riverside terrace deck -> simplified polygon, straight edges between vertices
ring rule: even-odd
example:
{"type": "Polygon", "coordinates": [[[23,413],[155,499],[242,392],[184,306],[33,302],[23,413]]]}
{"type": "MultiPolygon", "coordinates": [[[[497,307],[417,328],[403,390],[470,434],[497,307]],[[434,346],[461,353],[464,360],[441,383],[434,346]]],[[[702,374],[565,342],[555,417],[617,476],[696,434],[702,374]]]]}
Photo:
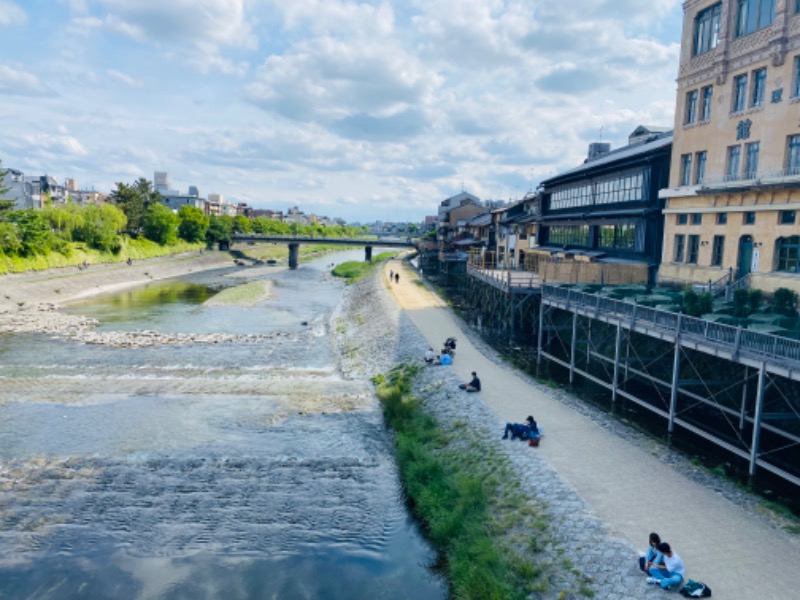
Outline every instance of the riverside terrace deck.
{"type": "Polygon", "coordinates": [[[317,244],[351,246],[365,246],[365,262],[371,261],[373,247],[407,248],[417,248],[416,243],[409,238],[404,239],[398,238],[377,238],[373,239],[355,238],[343,238],[275,235],[257,234],[235,234],[231,237],[232,242],[255,243],[286,243],[289,248],[289,269],[296,269],[299,263],[298,256],[298,249],[301,244],[317,244]]]}
{"type": "MultiPolygon", "coordinates": [[[[571,289],[563,285],[542,283],[532,272],[496,271],[472,267],[467,269],[471,280],[485,284],[505,295],[507,310],[499,309],[499,302],[479,304],[483,312],[494,311],[509,322],[514,336],[514,306],[521,306],[522,299],[539,298],[539,317],[535,320],[537,365],[544,359],[567,369],[571,384],[577,374],[610,391],[611,410],[622,398],[664,419],[670,436],[678,426],[746,460],[751,477],[758,467],[800,487],[800,463],[797,459],[800,436],[800,340],[753,331],[571,289]]],[[[489,315],[482,315],[482,322],[489,322],[489,315]]]]}

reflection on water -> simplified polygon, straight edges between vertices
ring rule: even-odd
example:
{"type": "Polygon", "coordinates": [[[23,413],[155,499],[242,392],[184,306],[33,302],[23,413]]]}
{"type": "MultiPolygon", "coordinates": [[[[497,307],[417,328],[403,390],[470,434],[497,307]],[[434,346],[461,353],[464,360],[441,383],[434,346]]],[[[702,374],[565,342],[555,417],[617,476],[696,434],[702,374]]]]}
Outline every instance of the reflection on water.
{"type": "Polygon", "coordinates": [[[446,587],[425,567],[435,559],[406,513],[387,435],[368,383],[341,380],[336,373],[327,334],[328,318],[342,290],[318,265],[273,275],[283,316],[273,322],[270,302],[254,308],[218,307],[208,312],[201,302],[221,286],[246,282],[249,276],[241,270],[154,288],[146,292],[105,299],[83,308],[112,329],[196,330],[212,318],[219,330],[286,328],[292,335],[254,344],[129,349],[83,345],[36,336],[0,336],[0,598],[445,598],[446,587]]]}

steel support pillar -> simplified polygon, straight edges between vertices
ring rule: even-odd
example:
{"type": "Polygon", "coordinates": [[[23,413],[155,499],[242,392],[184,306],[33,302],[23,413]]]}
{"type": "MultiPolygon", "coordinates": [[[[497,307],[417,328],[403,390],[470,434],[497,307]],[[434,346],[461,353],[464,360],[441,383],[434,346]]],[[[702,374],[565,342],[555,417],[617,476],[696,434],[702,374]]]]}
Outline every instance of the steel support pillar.
{"type": "MultiPolygon", "coordinates": [[[[680,334],[676,334],[673,362],[673,371],[672,376],[668,428],[668,432],[671,436],[674,430],[674,422],[676,411],[678,394],[680,367],[680,355],[681,351],[680,338],[680,334]]],[[[678,319],[678,326],[677,331],[680,332],[680,325],[681,317],[679,314],[678,319]]]]}
{"type": "Polygon", "coordinates": [[[540,299],[539,320],[537,340],[537,356],[536,360],[537,370],[538,375],[538,369],[541,363],[542,357],[542,348],[544,325],[544,313],[545,305],[544,301],[540,299]]]}
{"type": "Polygon", "coordinates": [[[569,382],[571,386],[574,382],[574,376],[576,360],[576,350],[577,328],[578,313],[577,311],[573,313],[572,336],[570,359],[569,382]]]}
{"type": "Polygon", "coordinates": [[[615,351],[613,375],[612,390],[612,410],[616,403],[618,385],[620,356],[620,351],[622,335],[622,330],[621,323],[617,323],[617,327],[615,345],[615,351]]]}
{"type": "Polygon", "coordinates": [[[759,452],[759,446],[763,408],[766,373],[766,362],[762,362],[759,368],[758,384],[753,424],[753,429],[749,470],[749,476],[752,478],[755,474],[757,460],[759,452]]]}

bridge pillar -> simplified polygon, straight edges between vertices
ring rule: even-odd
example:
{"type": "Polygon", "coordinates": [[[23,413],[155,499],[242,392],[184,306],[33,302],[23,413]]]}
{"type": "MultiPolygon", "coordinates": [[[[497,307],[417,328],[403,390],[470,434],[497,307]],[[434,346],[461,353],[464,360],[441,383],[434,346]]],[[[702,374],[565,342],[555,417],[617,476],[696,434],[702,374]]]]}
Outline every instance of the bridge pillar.
{"type": "Polygon", "coordinates": [[[372,259],[372,246],[366,245],[365,248],[365,262],[371,263],[372,259]]]}
{"type": "Polygon", "coordinates": [[[298,268],[299,260],[299,243],[288,243],[289,253],[288,262],[290,270],[295,270],[298,268]]]}

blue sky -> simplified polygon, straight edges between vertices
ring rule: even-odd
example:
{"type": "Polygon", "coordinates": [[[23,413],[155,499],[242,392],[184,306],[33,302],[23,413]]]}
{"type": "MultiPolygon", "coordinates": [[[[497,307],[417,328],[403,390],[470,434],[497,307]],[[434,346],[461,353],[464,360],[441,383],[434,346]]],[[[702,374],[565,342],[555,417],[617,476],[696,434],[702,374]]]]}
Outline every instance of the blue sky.
{"type": "Polygon", "coordinates": [[[541,180],[582,163],[589,143],[601,139],[619,147],[638,124],[672,126],[682,18],[681,0],[402,0],[368,1],[320,0],[0,0],[0,159],[5,167],[77,180],[80,186],[105,192],[141,176],[152,180],[154,170],[168,170],[173,188],[185,191],[191,185],[258,208],[284,209],[297,204],[304,211],[353,221],[418,220],[435,213],[438,202],[464,188],[482,198],[516,199],[541,180]]]}

